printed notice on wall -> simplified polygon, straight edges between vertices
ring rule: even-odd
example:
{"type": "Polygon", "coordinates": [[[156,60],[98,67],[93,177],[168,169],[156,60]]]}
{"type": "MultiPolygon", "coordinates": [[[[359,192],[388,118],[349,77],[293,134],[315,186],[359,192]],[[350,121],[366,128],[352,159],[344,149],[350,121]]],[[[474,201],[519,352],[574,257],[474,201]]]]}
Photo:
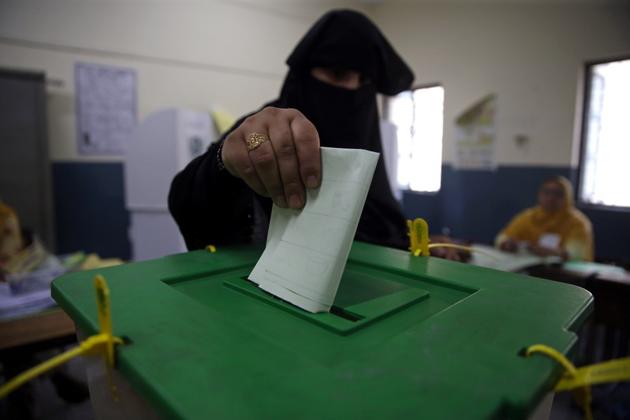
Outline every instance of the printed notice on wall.
{"type": "Polygon", "coordinates": [[[78,150],[81,155],[123,155],[136,123],[136,72],[132,69],[86,63],[75,63],[75,76],[78,150]]]}
{"type": "Polygon", "coordinates": [[[497,101],[495,95],[489,95],[472,106],[458,117],[456,120],[455,134],[456,138],[455,145],[455,167],[459,169],[475,169],[490,170],[495,169],[496,165],[495,154],[495,118],[497,101]]]}

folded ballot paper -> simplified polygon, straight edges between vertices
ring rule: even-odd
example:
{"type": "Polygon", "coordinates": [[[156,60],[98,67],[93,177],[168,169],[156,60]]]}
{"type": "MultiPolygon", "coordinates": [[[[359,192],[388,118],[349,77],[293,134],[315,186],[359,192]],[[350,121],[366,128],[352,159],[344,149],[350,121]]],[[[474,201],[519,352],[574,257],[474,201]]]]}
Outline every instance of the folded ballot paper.
{"type": "Polygon", "coordinates": [[[249,278],[263,289],[310,312],[328,312],[334,301],[378,159],[379,154],[365,150],[330,148],[321,147],[322,179],[320,188],[307,191],[306,204],[302,210],[284,209],[273,205],[266,247],[249,278]]]}

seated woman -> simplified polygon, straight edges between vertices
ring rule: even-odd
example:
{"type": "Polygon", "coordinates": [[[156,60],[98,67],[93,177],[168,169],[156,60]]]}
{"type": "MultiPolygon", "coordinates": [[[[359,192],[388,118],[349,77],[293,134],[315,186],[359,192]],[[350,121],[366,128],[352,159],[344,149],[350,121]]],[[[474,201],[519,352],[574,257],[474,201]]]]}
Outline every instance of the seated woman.
{"type": "Polygon", "coordinates": [[[508,225],[500,232],[495,241],[495,245],[502,250],[509,252],[515,252],[523,245],[536,255],[545,256],[559,256],[565,259],[592,261],[594,252],[592,226],[587,217],[580,211],[574,207],[572,188],[570,181],[562,176],[556,176],[547,180],[542,184],[538,194],[538,205],[525,210],[514,217],[508,225]]]}

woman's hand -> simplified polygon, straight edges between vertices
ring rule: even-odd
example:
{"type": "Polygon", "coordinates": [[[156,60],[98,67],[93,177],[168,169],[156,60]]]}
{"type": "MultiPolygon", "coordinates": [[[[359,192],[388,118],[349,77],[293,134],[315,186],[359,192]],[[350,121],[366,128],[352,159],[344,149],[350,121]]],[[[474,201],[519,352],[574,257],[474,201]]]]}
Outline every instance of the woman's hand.
{"type": "Polygon", "coordinates": [[[515,253],[518,249],[518,244],[513,240],[509,238],[502,241],[499,245],[499,249],[505,252],[515,253]]]}
{"type": "Polygon", "coordinates": [[[299,209],[305,205],[305,188],[316,188],[320,185],[321,175],[320,145],[317,131],[313,124],[301,113],[294,109],[267,107],[259,112],[250,116],[226,138],[221,153],[221,157],[227,171],[234,176],[240,178],[258,194],[270,197],[278,207],[299,209]],[[248,151],[248,141],[253,134],[264,141],[257,146],[251,145],[248,151]]]}
{"type": "MultiPolygon", "coordinates": [[[[469,251],[450,247],[433,247],[430,252],[431,256],[445,259],[455,261],[467,262],[471,259],[471,255],[469,251]]],[[[458,242],[445,235],[432,235],[430,238],[430,243],[438,243],[453,244],[458,245],[458,242]]]]}

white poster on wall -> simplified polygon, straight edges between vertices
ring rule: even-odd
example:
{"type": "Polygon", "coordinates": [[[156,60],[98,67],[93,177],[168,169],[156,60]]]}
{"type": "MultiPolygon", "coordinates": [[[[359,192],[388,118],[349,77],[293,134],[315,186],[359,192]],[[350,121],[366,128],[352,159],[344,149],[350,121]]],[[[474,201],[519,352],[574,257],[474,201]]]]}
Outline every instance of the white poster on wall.
{"type": "Polygon", "coordinates": [[[495,149],[495,139],[496,135],[495,120],[497,103],[495,95],[489,95],[484,98],[472,106],[458,117],[455,124],[455,167],[458,169],[472,169],[491,170],[496,168],[495,149]]]}
{"type": "Polygon", "coordinates": [[[77,117],[77,140],[79,155],[123,155],[136,123],[136,72],[132,69],[80,62],[75,64],[76,109],[77,117]]]}

